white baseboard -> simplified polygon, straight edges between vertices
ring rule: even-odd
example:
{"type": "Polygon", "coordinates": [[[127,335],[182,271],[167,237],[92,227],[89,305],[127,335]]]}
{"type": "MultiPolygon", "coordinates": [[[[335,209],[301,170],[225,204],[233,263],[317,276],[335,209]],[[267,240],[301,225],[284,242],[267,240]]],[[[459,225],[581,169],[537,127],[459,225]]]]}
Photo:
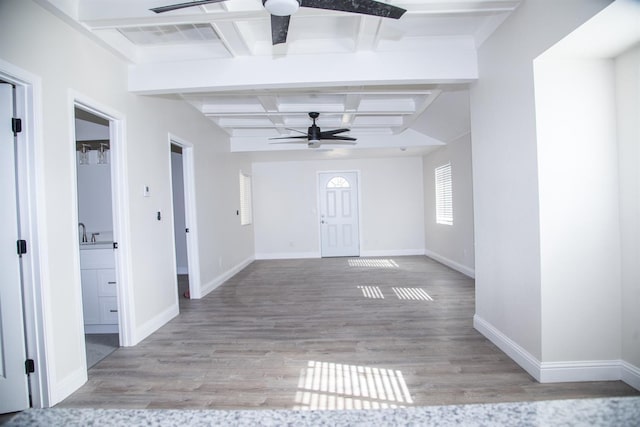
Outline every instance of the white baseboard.
{"type": "Polygon", "coordinates": [[[621,361],[620,373],[621,378],[620,379],[632,387],[640,391],[640,368],[629,363],[625,361],[621,361]]]}
{"type": "Polygon", "coordinates": [[[86,367],[84,366],[78,369],[61,381],[57,383],[51,384],[49,405],[51,407],[67,398],[73,393],[78,390],[81,386],[87,382],[88,378],[86,367]]]}
{"type": "MultiPolygon", "coordinates": [[[[288,253],[258,253],[255,255],[255,259],[260,260],[291,259],[310,259],[321,258],[321,252],[290,252],[288,253]]],[[[359,257],[378,257],[403,256],[425,255],[424,249],[402,249],[398,250],[361,250],[359,257]]]]}
{"type": "Polygon", "coordinates": [[[606,360],[596,361],[580,361],[558,362],[542,362],[540,365],[540,377],[539,382],[544,383],[569,382],[596,381],[613,381],[621,379],[621,360],[606,360]]]}
{"type": "Polygon", "coordinates": [[[319,252],[291,252],[287,253],[258,253],[254,256],[256,260],[266,260],[289,259],[307,259],[320,258],[321,256],[319,252]]]}
{"type": "Polygon", "coordinates": [[[471,278],[475,278],[475,269],[465,266],[457,262],[440,255],[425,248],[424,254],[428,257],[433,259],[471,278]]]}
{"type": "Polygon", "coordinates": [[[536,358],[489,323],[476,314],[473,319],[473,327],[477,330],[511,358],[527,372],[537,380],[540,381],[540,363],[536,358]]]}
{"type": "Polygon", "coordinates": [[[254,257],[249,257],[240,263],[225,272],[206,284],[202,286],[201,291],[201,296],[203,297],[218,287],[226,281],[245,268],[254,261],[254,257]]]}
{"type": "Polygon", "coordinates": [[[133,338],[132,336],[133,345],[136,345],[168,322],[179,314],[178,302],[172,305],[136,329],[133,338]]]}
{"type": "Polygon", "coordinates": [[[361,251],[360,256],[363,257],[379,257],[402,256],[407,256],[424,255],[425,253],[424,249],[402,249],[400,250],[365,250],[361,251]]]}
{"type": "Polygon", "coordinates": [[[553,362],[541,362],[489,323],[476,314],[473,321],[475,329],[485,336],[539,382],[544,383],[566,382],[609,381],[621,380],[640,391],[640,368],[622,360],[600,360],[553,362]]]}

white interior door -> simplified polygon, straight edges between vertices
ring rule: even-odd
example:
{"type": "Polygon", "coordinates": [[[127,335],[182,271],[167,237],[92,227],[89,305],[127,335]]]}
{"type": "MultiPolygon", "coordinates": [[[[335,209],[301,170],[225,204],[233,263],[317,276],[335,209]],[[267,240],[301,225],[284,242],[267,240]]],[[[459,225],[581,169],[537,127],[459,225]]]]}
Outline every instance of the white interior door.
{"type": "Polygon", "coordinates": [[[321,257],[359,256],[358,185],[356,172],[333,172],[319,174],[319,185],[321,237],[321,257]]]}
{"type": "Polygon", "coordinates": [[[14,139],[11,123],[13,115],[13,90],[10,84],[0,83],[0,248],[0,413],[15,412],[29,407],[28,380],[25,370],[26,351],[24,330],[20,266],[16,243],[19,238],[18,227],[16,177],[14,139]]]}

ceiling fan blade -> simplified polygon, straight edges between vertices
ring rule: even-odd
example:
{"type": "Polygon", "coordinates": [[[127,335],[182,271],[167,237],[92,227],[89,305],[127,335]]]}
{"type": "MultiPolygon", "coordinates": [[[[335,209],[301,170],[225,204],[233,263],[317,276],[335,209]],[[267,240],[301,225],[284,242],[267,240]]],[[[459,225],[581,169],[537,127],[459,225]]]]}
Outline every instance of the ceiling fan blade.
{"type": "Polygon", "coordinates": [[[299,0],[302,7],[341,11],[348,12],[370,15],[388,18],[399,19],[407,10],[384,3],[372,0],[299,0]]]}
{"type": "Polygon", "coordinates": [[[354,138],[345,136],[329,135],[323,135],[321,138],[321,140],[325,141],[327,140],[331,141],[332,140],[351,141],[355,141],[358,139],[354,138]]]}
{"type": "Polygon", "coordinates": [[[343,128],[341,129],[337,129],[333,130],[323,131],[321,133],[322,136],[329,135],[334,135],[336,134],[350,131],[350,129],[343,128]]]}
{"type": "Polygon", "coordinates": [[[271,21],[272,43],[274,45],[281,44],[286,42],[287,38],[290,19],[290,16],[281,16],[271,15],[271,21]]]}
{"type": "Polygon", "coordinates": [[[309,137],[305,134],[304,136],[288,136],[280,137],[268,138],[271,140],[291,139],[303,139],[307,140],[308,138],[309,137]]]}
{"type": "Polygon", "coordinates": [[[184,3],[175,4],[166,6],[158,7],[150,9],[152,11],[156,13],[161,13],[190,7],[197,6],[225,1],[226,0],[195,0],[197,1],[192,1],[184,3]]]}
{"type": "Polygon", "coordinates": [[[289,141],[273,142],[268,143],[270,144],[308,144],[308,141],[304,140],[306,141],[289,141]]]}

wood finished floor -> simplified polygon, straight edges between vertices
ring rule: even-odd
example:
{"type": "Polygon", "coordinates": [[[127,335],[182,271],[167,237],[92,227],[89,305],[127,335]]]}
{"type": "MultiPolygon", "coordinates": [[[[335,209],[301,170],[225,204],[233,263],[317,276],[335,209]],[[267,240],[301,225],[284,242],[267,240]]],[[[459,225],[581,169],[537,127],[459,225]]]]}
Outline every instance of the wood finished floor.
{"type": "Polygon", "coordinates": [[[640,393],[620,381],[583,383],[539,384],[472,327],[474,308],[474,281],[425,257],[410,257],[257,261],[201,300],[181,299],[179,316],[135,347],[118,349],[89,371],[89,380],[83,387],[61,403],[57,407],[124,408],[308,409],[363,408],[578,398],[636,395],[640,393]],[[423,293],[411,292],[392,288],[421,288],[423,293]]]}

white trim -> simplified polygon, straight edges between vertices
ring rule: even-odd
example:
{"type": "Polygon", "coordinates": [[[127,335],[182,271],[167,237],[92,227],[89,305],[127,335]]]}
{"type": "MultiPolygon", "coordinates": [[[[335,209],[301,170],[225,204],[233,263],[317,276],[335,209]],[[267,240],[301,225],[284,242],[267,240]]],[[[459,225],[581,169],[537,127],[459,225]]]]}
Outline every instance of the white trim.
{"type": "Polygon", "coordinates": [[[457,262],[436,253],[427,249],[425,249],[423,253],[428,257],[433,259],[471,278],[475,278],[475,269],[463,265],[457,262]]]}
{"type": "Polygon", "coordinates": [[[378,257],[401,256],[409,256],[424,255],[425,253],[424,249],[394,249],[390,250],[365,250],[361,251],[360,257],[378,257]]]}
{"type": "Polygon", "coordinates": [[[287,252],[283,253],[255,253],[255,260],[267,260],[290,259],[308,259],[319,258],[321,257],[320,252],[287,252]]]}
{"type": "Polygon", "coordinates": [[[568,382],[603,381],[621,380],[640,391],[640,368],[622,360],[601,360],[554,362],[541,362],[536,358],[486,321],[476,314],[473,319],[474,328],[492,342],[539,382],[544,383],[568,382]]]}
{"type": "Polygon", "coordinates": [[[218,287],[245,268],[253,262],[255,258],[253,257],[249,257],[240,263],[225,272],[206,284],[202,289],[202,297],[206,296],[209,293],[218,287]]]}
{"type": "Polygon", "coordinates": [[[176,271],[178,275],[187,275],[189,274],[189,270],[188,267],[180,266],[178,266],[176,271]]]}
{"type": "Polygon", "coordinates": [[[316,210],[318,217],[317,219],[318,223],[318,249],[319,257],[322,257],[322,229],[320,216],[321,209],[320,176],[322,174],[336,174],[355,173],[357,184],[356,188],[357,192],[358,228],[358,255],[352,255],[357,257],[362,255],[363,242],[362,223],[362,201],[361,178],[361,174],[359,169],[347,169],[343,170],[316,170],[316,199],[317,203],[316,210]]]}
{"type": "MultiPolygon", "coordinates": [[[[200,272],[200,261],[198,247],[198,227],[196,203],[196,187],[194,157],[194,148],[193,144],[169,132],[169,156],[171,156],[171,144],[179,145],[182,149],[183,183],[184,196],[185,220],[186,228],[190,229],[186,236],[187,256],[187,272],[177,267],[177,274],[189,274],[189,291],[191,298],[197,299],[202,297],[204,294],[202,287],[200,272]]],[[[174,260],[175,258],[175,238],[174,240],[174,260]]],[[[173,213],[173,197],[171,200],[173,213]]],[[[173,183],[171,183],[171,189],[173,192],[173,183]]]]}
{"type": "Polygon", "coordinates": [[[69,396],[81,387],[88,379],[86,364],[80,368],[75,370],[72,374],[66,376],[65,379],[55,384],[51,391],[50,402],[52,406],[60,402],[69,396]]]}
{"type": "Polygon", "coordinates": [[[23,115],[23,132],[18,135],[20,164],[21,170],[18,177],[24,189],[19,195],[21,232],[28,242],[30,250],[23,258],[24,292],[24,310],[27,356],[36,361],[35,372],[29,376],[33,408],[50,407],[52,391],[51,384],[55,384],[54,370],[50,370],[48,366],[55,366],[53,354],[50,344],[53,340],[51,335],[52,313],[49,305],[50,297],[49,263],[47,251],[43,249],[48,247],[45,230],[47,225],[44,178],[42,126],[42,81],[40,77],[0,59],[0,79],[16,85],[16,103],[19,115],[23,115]]]}
{"type": "Polygon", "coordinates": [[[640,367],[635,366],[625,361],[621,361],[620,365],[620,379],[632,387],[640,391],[640,367]]]}
{"type": "MultiPolygon", "coordinates": [[[[111,172],[113,233],[114,241],[118,243],[118,249],[114,251],[118,288],[118,305],[120,345],[125,346],[135,345],[135,317],[133,288],[128,284],[133,283],[133,278],[130,250],[130,215],[127,165],[126,152],[126,134],[125,130],[126,122],[123,114],[108,107],[83,94],[70,89],[69,93],[71,109],[71,135],[75,135],[75,114],[74,109],[78,107],[109,121],[111,172]]],[[[77,190],[75,186],[72,192],[76,206],[75,214],[77,218],[77,190]]],[[[74,264],[77,257],[79,270],[79,251],[74,256],[74,264]]],[[[74,178],[76,172],[74,167],[74,178]]]]}
{"type": "Polygon", "coordinates": [[[170,306],[162,312],[152,318],[139,327],[136,331],[134,345],[136,345],[163,326],[179,314],[178,301],[170,306]]]}
{"type": "Polygon", "coordinates": [[[540,365],[540,377],[539,382],[544,383],[569,382],[592,381],[609,381],[620,380],[620,360],[603,360],[601,361],[579,361],[557,362],[542,362],[540,365]]]}
{"type": "Polygon", "coordinates": [[[505,353],[527,372],[537,380],[540,381],[540,361],[523,348],[479,316],[475,313],[473,320],[473,327],[493,343],[501,350],[505,353]]]}

